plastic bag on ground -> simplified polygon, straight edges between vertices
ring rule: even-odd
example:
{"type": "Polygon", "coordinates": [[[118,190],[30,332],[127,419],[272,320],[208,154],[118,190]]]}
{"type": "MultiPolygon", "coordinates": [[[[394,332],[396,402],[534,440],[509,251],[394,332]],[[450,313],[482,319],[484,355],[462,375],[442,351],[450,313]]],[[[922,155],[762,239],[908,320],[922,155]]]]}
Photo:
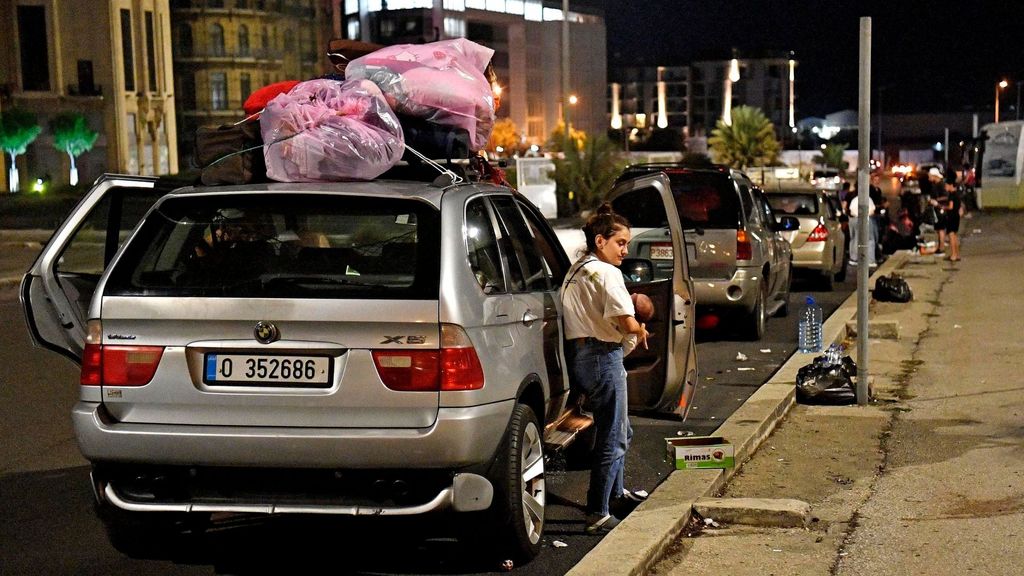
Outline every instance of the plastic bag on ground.
{"type": "Polygon", "coordinates": [[[333,80],[320,79],[299,83],[287,93],[279,95],[268,103],[260,119],[268,178],[288,182],[367,180],[375,178],[394,166],[401,158],[404,151],[404,141],[401,125],[378,87],[371,82],[362,80],[340,82],[333,80]]]}
{"type": "Polygon", "coordinates": [[[798,371],[796,379],[796,392],[797,400],[803,402],[814,400],[825,400],[854,401],[856,394],[854,380],[857,374],[857,368],[855,363],[848,355],[844,355],[841,347],[833,344],[823,355],[815,357],[811,363],[801,367],[798,371]]]}
{"type": "Polygon", "coordinates": [[[465,129],[470,134],[470,144],[473,150],[483,149],[487,143],[494,124],[495,104],[491,87],[483,73],[495,51],[463,38],[457,38],[419,45],[406,44],[390,46],[353,60],[345,69],[346,79],[369,79],[379,86],[397,113],[442,125],[465,129]]]}

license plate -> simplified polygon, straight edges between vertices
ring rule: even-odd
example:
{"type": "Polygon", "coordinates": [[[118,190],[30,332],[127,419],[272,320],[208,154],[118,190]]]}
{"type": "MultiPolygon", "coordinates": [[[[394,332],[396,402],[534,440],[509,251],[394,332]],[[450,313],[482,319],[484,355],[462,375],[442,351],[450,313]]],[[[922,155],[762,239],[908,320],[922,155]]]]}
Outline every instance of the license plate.
{"type": "Polygon", "coordinates": [[[673,260],[673,247],[671,243],[664,243],[662,244],[652,244],[650,247],[651,252],[649,257],[653,260],[673,260]]]}
{"type": "Polygon", "coordinates": [[[223,354],[206,354],[205,360],[204,383],[212,385],[265,385],[280,386],[329,387],[331,383],[331,358],[323,356],[290,356],[223,354]]]}

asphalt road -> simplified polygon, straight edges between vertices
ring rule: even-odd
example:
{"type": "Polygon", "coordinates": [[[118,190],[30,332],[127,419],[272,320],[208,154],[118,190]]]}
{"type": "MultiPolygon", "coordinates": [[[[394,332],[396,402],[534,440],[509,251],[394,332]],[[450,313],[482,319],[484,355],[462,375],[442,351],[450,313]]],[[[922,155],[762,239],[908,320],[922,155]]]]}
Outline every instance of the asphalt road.
{"type": "MultiPolygon", "coordinates": [[[[495,573],[503,571],[493,560],[480,561],[451,537],[451,527],[435,518],[372,523],[320,518],[236,518],[218,525],[217,529],[162,551],[156,560],[134,560],[123,557],[108,544],[98,520],[92,514],[87,465],[77,453],[68,415],[77,395],[77,367],[60,356],[30,347],[15,289],[0,290],[0,344],[0,457],[0,574],[34,574],[119,575],[300,573],[325,565],[338,574],[428,574],[495,573]]],[[[740,341],[723,332],[701,333],[698,348],[700,385],[688,420],[633,414],[634,442],[627,460],[627,486],[652,490],[672,471],[664,456],[664,438],[684,434],[709,435],[788,358],[795,348],[797,313],[808,288],[798,279],[794,285],[790,317],[769,319],[767,336],[759,342],[740,341]],[[748,360],[737,361],[739,352],[748,360]]],[[[549,464],[547,525],[543,551],[537,559],[512,571],[524,575],[565,574],[601,539],[582,532],[587,473],[558,458],[549,464]]],[[[853,269],[833,293],[813,292],[828,316],[855,288],[853,269]]]]}

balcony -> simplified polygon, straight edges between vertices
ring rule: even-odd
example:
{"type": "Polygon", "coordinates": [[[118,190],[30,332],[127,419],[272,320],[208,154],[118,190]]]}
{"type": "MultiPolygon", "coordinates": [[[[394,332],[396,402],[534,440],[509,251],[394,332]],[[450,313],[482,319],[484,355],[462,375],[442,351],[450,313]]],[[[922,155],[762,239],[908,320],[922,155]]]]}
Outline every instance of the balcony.
{"type": "Polygon", "coordinates": [[[279,63],[283,62],[284,54],[283,50],[263,49],[250,49],[243,53],[236,52],[232,53],[222,50],[206,49],[208,50],[192,50],[185,53],[178,53],[174,55],[175,62],[190,63],[244,64],[249,63],[254,64],[279,63]]]}

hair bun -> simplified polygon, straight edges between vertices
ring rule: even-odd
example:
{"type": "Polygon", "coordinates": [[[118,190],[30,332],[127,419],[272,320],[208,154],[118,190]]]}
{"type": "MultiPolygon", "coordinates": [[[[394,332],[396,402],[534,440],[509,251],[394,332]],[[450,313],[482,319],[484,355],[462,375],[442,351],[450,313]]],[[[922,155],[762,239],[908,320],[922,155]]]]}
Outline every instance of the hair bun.
{"type": "Polygon", "coordinates": [[[613,214],[613,208],[609,202],[603,202],[598,208],[596,212],[598,214],[613,214]]]}

